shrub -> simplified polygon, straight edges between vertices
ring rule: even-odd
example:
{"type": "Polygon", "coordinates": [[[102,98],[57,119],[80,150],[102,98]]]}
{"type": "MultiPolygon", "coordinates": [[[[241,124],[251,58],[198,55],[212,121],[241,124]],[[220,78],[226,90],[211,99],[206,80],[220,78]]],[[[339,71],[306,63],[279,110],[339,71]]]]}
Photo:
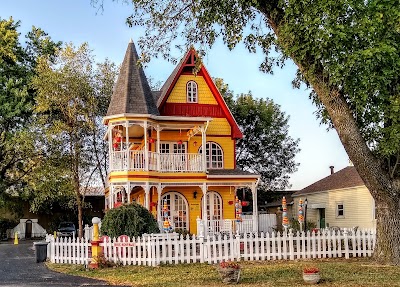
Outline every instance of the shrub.
{"type": "Polygon", "coordinates": [[[150,212],[142,206],[134,202],[128,205],[123,205],[117,208],[113,209],[107,211],[101,224],[101,233],[108,236],[113,237],[117,237],[121,235],[127,235],[130,237],[135,237],[140,236],[145,233],[158,233],[159,229],[156,220],[150,212]]]}
{"type": "MultiPolygon", "coordinates": [[[[293,218],[290,221],[289,229],[293,229],[293,232],[300,231],[300,225],[297,219],[293,218]]],[[[316,228],[316,223],[312,221],[307,220],[307,230],[312,231],[312,229],[316,228]]],[[[303,227],[304,229],[304,225],[303,223],[303,227]]]]}

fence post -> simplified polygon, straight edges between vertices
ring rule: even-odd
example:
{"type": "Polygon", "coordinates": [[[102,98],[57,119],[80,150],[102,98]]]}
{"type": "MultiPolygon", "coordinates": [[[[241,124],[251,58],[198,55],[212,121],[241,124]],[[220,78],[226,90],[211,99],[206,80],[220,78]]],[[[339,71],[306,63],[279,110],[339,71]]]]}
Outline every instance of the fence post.
{"type": "Polygon", "coordinates": [[[87,223],[84,228],[84,237],[86,240],[90,240],[91,239],[89,234],[90,230],[89,226],[87,223]]]}
{"type": "Polygon", "coordinates": [[[92,220],[93,226],[93,240],[91,241],[92,251],[92,255],[91,262],[89,265],[90,268],[96,269],[99,267],[98,262],[99,258],[102,254],[102,249],[100,245],[99,232],[99,228],[98,224],[100,223],[100,219],[98,217],[94,217],[92,220]]]}
{"type": "Polygon", "coordinates": [[[204,236],[202,232],[201,232],[199,236],[199,241],[200,257],[200,263],[204,263],[205,262],[204,249],[205,249],[204,242],[204,236]]]}

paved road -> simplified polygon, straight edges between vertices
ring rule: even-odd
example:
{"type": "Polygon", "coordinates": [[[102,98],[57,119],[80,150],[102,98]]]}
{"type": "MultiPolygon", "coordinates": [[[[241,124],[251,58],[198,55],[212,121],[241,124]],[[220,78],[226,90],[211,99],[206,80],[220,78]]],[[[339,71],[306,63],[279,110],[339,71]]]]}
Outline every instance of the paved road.
{"type": "Polygon", "coordinates": [[[83,286],[87,287],[94,286],[110,286],[104,281],[103,281],[80,277],[63,274],[51,271],[47,269],[44,263],[36,263],[36,258],[34,252],[32,241],[20,241],[20,245],[13,245],[13,242],[0,243],[0,286],[21,287],[35,287],[50,286],[55,287],[78,286],[83,286]]]}

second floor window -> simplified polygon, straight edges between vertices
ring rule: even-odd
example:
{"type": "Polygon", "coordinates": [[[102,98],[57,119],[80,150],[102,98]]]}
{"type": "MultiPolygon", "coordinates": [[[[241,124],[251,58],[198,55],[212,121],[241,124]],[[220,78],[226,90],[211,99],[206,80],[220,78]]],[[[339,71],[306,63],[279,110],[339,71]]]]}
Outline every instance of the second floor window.
{"type": "MultiPolygon", "coordinates": [[[[206,155],[207,169],[223,169],[223,153],[222,149],[217,143],[213,142],[207,142],[206,145],[206,155]]],[[[202,153],[202,147],[201,146],[198,153],[202,153]]]]}
{"type": "Polygon", "coordinates": [[[187,102],[190,103],[197,103],[198,101],[198,90],[197,83],[194,81],[190,81],[188,82],[187,83],[187,102]]]}

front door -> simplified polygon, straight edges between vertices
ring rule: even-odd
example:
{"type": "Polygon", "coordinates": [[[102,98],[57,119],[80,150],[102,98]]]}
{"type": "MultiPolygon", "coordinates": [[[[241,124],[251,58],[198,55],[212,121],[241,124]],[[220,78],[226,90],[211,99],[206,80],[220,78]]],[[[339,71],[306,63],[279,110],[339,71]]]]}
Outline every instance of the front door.
{"type": "Polygon", "coordinates": [[[206,212],[209,231],[210,233],[220,232],[221,223],[223,218],[222,211],[222,199],[220,195],[216,192],[212,191],[210,191],[206,193],[206,208],[207,206],[206,212]]]}
{"type": "Polygon", "coordinates": [[[162,213],[162,220],[169,220],[173,229],[178,229],[189,230],[189,223],[188,204],[184,196],[177,192],[168,192],[162,196],[162,207],[166,202],[168,210],[168,218],[164,218],[164,216],[162,213]]]}

